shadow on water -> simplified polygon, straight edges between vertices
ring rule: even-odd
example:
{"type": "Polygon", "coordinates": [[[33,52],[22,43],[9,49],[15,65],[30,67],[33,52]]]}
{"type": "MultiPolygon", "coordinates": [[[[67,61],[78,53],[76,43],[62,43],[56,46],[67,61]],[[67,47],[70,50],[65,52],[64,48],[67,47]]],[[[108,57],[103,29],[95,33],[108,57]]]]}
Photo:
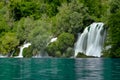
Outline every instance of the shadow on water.
{"type": "Polygon", "coordinates": [[[26,59],[28,58],[19,59],[9,58],[7,59],[3,58],[5,59],[0,59],[0,80],[120,80],[120,59],[101,58],[89,58],[67,59],[61,59],[53,58],[55,59],[48,58],[34,59],[36,58],[26,59]]]}

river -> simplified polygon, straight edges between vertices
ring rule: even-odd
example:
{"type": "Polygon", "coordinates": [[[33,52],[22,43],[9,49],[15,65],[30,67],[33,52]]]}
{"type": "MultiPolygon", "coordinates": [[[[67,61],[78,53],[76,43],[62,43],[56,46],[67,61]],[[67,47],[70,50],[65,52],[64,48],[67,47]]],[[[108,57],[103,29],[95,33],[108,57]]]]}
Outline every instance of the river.
{"type": "Polygon", "coordinates": [[[102,58],[78,58],[74,59],[66,58],[1,58],[0,61],[0,80],[120,80],[120,59],[102,58]]]}

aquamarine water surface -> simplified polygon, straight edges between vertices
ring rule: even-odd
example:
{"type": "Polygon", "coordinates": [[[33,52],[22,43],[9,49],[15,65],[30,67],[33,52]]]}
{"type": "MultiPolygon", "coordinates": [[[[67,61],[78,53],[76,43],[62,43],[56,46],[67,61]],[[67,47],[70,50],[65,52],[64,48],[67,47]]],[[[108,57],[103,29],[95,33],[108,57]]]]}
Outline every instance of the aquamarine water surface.
{"type": "Polygon", "coordinates": [[[100,58],[83,58],[73,59],[55,58],[20,58],[22,59],[14,58],[2,58],[4,59],[0,59],[0,80],[120,80],[120,59],[100,58]]]}

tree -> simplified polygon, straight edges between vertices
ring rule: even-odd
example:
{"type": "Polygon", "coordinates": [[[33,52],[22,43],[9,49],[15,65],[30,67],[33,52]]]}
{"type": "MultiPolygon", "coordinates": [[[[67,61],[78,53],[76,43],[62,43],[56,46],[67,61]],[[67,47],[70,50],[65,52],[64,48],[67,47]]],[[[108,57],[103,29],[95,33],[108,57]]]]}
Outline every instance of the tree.
{"type": "Polygon", "coordinates": [[[114,14],[115,13],[119,11],[120,9],[120,1],[118,0],[111,0],[110,7],[110,12],[114,14]]]}
{"type": "Polygon", "coordinates": [[[9,31],[10,29],[9,23],[8,25],[5,15],[6,17],[5,13],[6,15],[6,8],[7,7],[3,6],[3,2],[0,2],[0,38],[3,34],[4,36],[4,33],[9,31]]]}
{"type": "MultiPolygon", "coordinates": [[[[74,43],[74,35],[69,33],[64,33],[66,32],[62,33],[58,36],[58,37],[57,41],[54,42],[49,44],[47,47],[47,49],[46,49],[49,55],[52,56],[57,56],[59,53],[59,55],[62,54],[63,56],[63,53],[67,55],[65,56],[69,56],[69,53],[67,53],[71,50],[72,51],[70,48],[70,50],[66,48],[71,47],[72,47],[74,43]]],[[[72,53],[73,53],[74,52],[72,52],[72,53]]],[[[71,55],[71,54],[70,53],[70,55],[71,55]]]]}
{"type": "Polygon", "coordinates": [[[36,19],[37,19],[41,16],[40,12],[41,14],[40,8],[40,4],[33,1],[29,1],[25,0],[24,1],[20,0],[10,0],[9,4],[9,8],[8,6],[10,13],[11,17],[13,17],[15,21],[17,21],[21,19],[23,17],[32,16],[36,19]]]}
{"type": "Polygon", "coordinates": [[[56,52],[62,53],[60,52],[62,51],[59,51],[58,47],[58,43],[56,42],[52,42],[54,43],[50,43],[46,48],[46,50],[49,56],[53,56],[54,58],[56,56],[56,52]]]}
{"type": "Polygon", "coordinates": [[[111,56],[114,57],[120,57],[120,52],[119,54],[120,46],[120,36],[119,38],[120,34],[120,28],[119,24],[120,26],[120,21],[119,16],[120,18],[120,10],[119,12],[112,14],[111,15],[108,22],[109,30],[110,44],[112,46],[111,51],[111,56]]]}
{"type": "Polygon", "coordinates": [[[24,41],[28,41],[29,36],[30,32],[34,29],[35,26],[33,25],[34,21],[32,18],[28,17],[27,18],[23,18],[15,24],[14,29],[18,37],[18,38],[22,44],[24,41]]]}
{"type": "Polygon", "coordinates": [[[109,37],[110,37],[109,41],[111,46],[111,49],[107,52],[110,52],[110,56],[113,57],[120,57],[120,52],[119,54],[120,50],[120,36],[119,38],[120,34],[120,25],[119,27],[120,23],[120,17],[119,19],[120,15],[120,4],[119,0],[114,0],[116,1],[111,1],[110,11],[111,13],[108,19],[109,33],[109,37]]]}
{"type": "Polygon", "coordinates": [[[67,48],[68,46],[71,47],[73,46],[74,42],[74,35],[69,33],[64,33],[66,32],[62,33],[58,36],[58,40],[57,40],[58,42],[58,46],[60,51],[64,52],[67,48]]]}
{"type": "Polygon", "coordinates": [[[35,49],[38,51],[36,52],[44,51],[44,50],[49,42],[50,41],[51,31],[51,23],[48,21],[50,21],[48,17],[45,16],[40,19],[35,21],[34,20],[34,25],[35,27],[31,32],[29,35],[29,39],[32,44],[32,49],[34,50],[35,49]]]}
{"type": "Polygon", "coordinates": [[[9,8],[8,6],[11,17],[13,17],[15,21],[17,21],[21,19],[23,17],[31,16],[35,18],[33,19],[37,19],[41,18],[42,14],[45,14],[49,16],[50,17],[54,16],[58,13],[58,9],[57,9],[59,5],[60,7],[61,3],[66,1],[67,3],[67,0],[10,0],[9,3],[9,8]]]}
{"type": "Polygon", "coordinates": [[[11,32],[6,32],[8,33],[4,33],[6,34],[0,38],[0,53],[2,53],[4,55],[9,54],[7,53],[11,53],[9,52],[16,49],[15,48],[17,45],[18,47],[19,41],[17,38],[16,34],[11,32]]]}
{"type": "Polygon", "coordinates": [[[76,0],[71,1],[73,2],[66,4],[68,3],[63,3],[61,7],[59,7],[59,13],[54,17],[53,17],[52,21],[53,23],[52,32],[57,35],[58,35],[63,32],[66,32],[75,34],[83,30],[86,25],[89,25],[91,22],[90,16],[87,14],[87,9],[83,6],[84,5],[80,3],[76,0]],[[87,21],[89,23],[84,23],[87,21]]]}
{"type": "Polygon", "coordinates": [[[81,4],[82,2],[86,8],[87,6],[89,15],[91,15],[92,19],[94,19],[96,21],[102,21],[103,22],[104,21],[105,22],[107,17],[109,14],[109,4],[110,0],[93,0],[95,1],[91,0],[79,0],[81,4]]]}

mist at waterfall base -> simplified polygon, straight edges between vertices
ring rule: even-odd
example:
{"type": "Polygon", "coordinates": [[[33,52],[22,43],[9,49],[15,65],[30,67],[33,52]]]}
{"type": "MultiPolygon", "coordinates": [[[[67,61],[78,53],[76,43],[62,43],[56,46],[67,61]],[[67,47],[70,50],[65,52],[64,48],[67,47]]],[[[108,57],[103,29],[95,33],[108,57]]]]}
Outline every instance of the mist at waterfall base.
{"type": "Polygon", "coordinates": [[[84,29],[83,33],[79,34],[78,39],[75,46],[75,56],[74,54],[75,58],[77,56],[79,52],[82,53],[83,53],[88,56],[92,56],[99,57],[101,56],[101,53],[105,39],[106,35],[106,31],[104,27],[103,28],[104,23],[99,23],[101,22],[97,23],[94,23],[84,29]]]}

